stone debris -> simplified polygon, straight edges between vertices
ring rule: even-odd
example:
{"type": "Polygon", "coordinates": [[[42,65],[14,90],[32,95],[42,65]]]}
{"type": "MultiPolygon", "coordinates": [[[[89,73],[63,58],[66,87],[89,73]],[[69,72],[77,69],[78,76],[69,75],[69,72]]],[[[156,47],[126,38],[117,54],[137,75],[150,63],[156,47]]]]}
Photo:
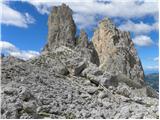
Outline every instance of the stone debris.
{"type": "Polygon", "coordinates": [[[110,19],[107,18],[101,21],[92,38],[92,42],[88,42],[87,34],[82,29],[79,37],[75,38],[76,31],[76,27],[72,17],[72,10],[67,5],[63,4],[60,6],[54,7],[49,17],[48,23],[49,29],[47,45],[44,48],[40,56],[26,61],[10,56],[1,58],[1,72],[2,70],[1,79],[1,119],[37,119],[41,118],[64,119],[116,119],[125,119],[132,118],[137,119],[152,118],[157,119],[159,118],[158,103],[158,93],[144,83],[144,76],[141,63],[128,32],[123,32],[117,29],[110,19]]]}

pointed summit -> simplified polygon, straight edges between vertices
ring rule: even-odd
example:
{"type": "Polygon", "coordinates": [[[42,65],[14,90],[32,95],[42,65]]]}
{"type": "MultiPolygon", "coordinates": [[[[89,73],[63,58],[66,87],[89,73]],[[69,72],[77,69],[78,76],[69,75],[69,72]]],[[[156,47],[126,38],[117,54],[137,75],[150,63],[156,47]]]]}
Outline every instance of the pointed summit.
{"type": "Polygon", "coordinates": [[[116,27],[110,18],[107,17],[105,18],[101,21],[99,23],[98,27],[101,28],[112,30],[114,30],[116,27]]]}
{"type": "Polygon", "coordinates": [[[108,71],[113,72],[119,74],[124,74],[130,78],[134,80],[138,83],[143,84],[144,82],[144,74],[140,59],[139,58],[137,54],[136,50],[130,36],[129,32],[124,32],[117,29],[110,19],[106,18],[100,22],[99,23],[98,27],[94,33],[92,40],[94,46],[96,51],[97,51],[100,62],[100,68],[104,70],[104,71],[108,71]]]}
{"type": "Polygon", "coordinates": [[[61,4],[63,5],[57,7],[53,7],[53,9],[50,14],[48,21],[48,42],[44,49],[44,51],[47,50],[51,50],[58,47],[63,45],[71,48],[75,46],[75,38],[76,30],[76,26],[73,19],[72,15],[73,13],[71,9],[65,4],[61,4]]]}
{"type": "Polygon", "coordinates": [[[77,45],[77,47],[86,48],[88,48],[89,43],[87,34],[86,33],[84,29],[83,29],[80,31],[80,35],[77,42],[78,42],[77,45]]]}

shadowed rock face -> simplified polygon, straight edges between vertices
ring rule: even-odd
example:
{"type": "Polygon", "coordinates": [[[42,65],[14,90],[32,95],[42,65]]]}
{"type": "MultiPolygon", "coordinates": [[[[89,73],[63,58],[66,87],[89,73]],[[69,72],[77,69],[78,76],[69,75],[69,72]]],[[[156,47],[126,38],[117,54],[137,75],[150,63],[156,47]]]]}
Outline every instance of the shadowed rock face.
{"type": "Polygon", "coordinates": [[[77,47],[84,48],[88,48],[89,44],[88,36],[87,35],[85,31],[84,30],[83,28],[80,32],[80,35],[77,41],[77,47]]]}
{"type": "Polygon", "coordinates": [[[62,45],[70,47],[74,47],[75,45],[75,40],[76,28],[75,24],[73,20],[72,13],[73,13],[72,11],[67,5],[63,4],[62,5],[57,7],[53,7],[53,9],[50,15],[49,14],[48,25],[48,42],[44,49],[45,50],[50,50],[58,47],[62,45]]]}
{"type": "Polygon", "coordinates": [[[108,71],[116,73],[121,73],[126,75],[130,78],[142,84],[144,83],[144,74],[140,59],[139,58],[137,54],[136,50],[130,36],[129,32],[124,32],[117,29],[116,27],[108,17],[100,22],[98,27],[94,33],[94,35],[92,39],[92,41],[96,51],[97,51],[100,62],[100,68],[104,70],[104,71],[108,71]]]}

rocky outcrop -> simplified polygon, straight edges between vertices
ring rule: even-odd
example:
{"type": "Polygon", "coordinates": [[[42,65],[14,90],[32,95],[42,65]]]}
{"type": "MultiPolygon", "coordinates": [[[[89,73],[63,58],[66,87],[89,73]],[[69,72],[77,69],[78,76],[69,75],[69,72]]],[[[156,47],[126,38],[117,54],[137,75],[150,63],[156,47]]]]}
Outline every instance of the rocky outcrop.
{"type": "Polygon", "coordinates": [[[88,48],[89,46],[89,42],[88,37],[85,31],[83,29],[80,31],[80,35],[77,41],[77,43],[76,47],[83,48],[88,48]]]}
{"type": "MultiPolygon", "coordinates": [[[[2,59],[2,71],[1,94],[1,118],[19,118],[23,119],[44,118],[65,118],[63,119],[84,118],[98,118],[104,119],[111,118],[119,118],[123,119],[132,118],[159,118],[158,109],[158,98],[148,97],[146,93],[146,89],[142,88],[134,88],[129,86],[124,82],[120,82],[116,81],[115,76],[108,73],[104,73],[97,67],[91,63],[85,67],[81,64],[77,65],[70,61],[70,57],[75,52],[66,48],[59,49],[54,53],[49,53],[41,55],[41,57],[30,60],[22,63],[16,62],[13,64],[9,64],[4,66],[4,62],[2,59]],[[73,74],[72,70],[73,71],[78,71],[77,74],[73,74]],[[71,66],[66,68],[62,67],[67,65],[71,66]],[[59,65],[60,69],[56,69],[59,65]],[[69,61],[69,64],[64,61],[69,61]],[[62,61],[64,63],[62,66],[62,61]],[[78,68],[77,66],[82,66],[78,68]],[[58,58],[56,57],[61,56],[58,58]],[[68,74],[61,74],[66,73],[68,74]]],[[[74,57],[80,58],[77,53],[74,57]]],[[[79,63],[82,61],[79,58],[79,63]]]]}
{"type": "Polygon", "coordinates": [[[76,28],[75,24],[73,20],[72,14],[74,13],[72,11],[67,5],[63,4],[62,5],[57,7],[53,7],[53,9],[50,15],[49,14],[48,23],[48,40],[47,44],[44,49],[44,51],[49,50],[51,50],[62,45],[70,47],[74,47],[75,45],[75,40],[76,28]]]}
{"type": "Polygon", "coordinates": [[[99,59],[96,51],[94,47],[92,42],[91,41],[89,42],[87,33],[86,33],[84,29],[83,28],[80,32],[80,34],[77,38],[76,42],[76,46],[74,50],[78,52],[79,54],[80,52],[81,57],[82,55],[84,59],[85,58],[91,62],[97,65],[99,65],[99,59]]]}
{"type": "Polygon", "coordinates": [[[125,37],[127,33],[122,32],[117,30],[113,24],[109,21],[104,20],[95,33],[93,39],[93,43],[88,41],[87,35],[82,29],[79,39],[79,43],[75,45],[74,41],[75,41],[74,37],[75,31],[70,28],[74,28],[71,11],[64,3],[63,6],[55,7],[49,18],[49,36],[48,43],[45,47],[45,50],[36,58],[25,61],[20,60],[14,57],[4,57],[1,59],[2,63],[1,72],[2,70],[1,79],[1,118],[6,119],[16,118],[25,119],[42,118],[65,119],[70,119],[79,118],[84,119],[88,118],[104,119],[111,118],[109,119],[118,118],[124,119],[133,118],[137,119],[148,118],[159,118],[158,105],[158,94],[150,87],[143,85],[139,82],[144,76],[139,76],[139,72],[142,71],[139,59],[136,54],[134,47],[130,39],[125,37]],[[110,54],[112,58],[110,62],[108,57],[110,54]],[[126,58],[131,56],[132,54],[133,58],[126,58]],[[107,65],[110,65],[110,71],[109,69],[107,65]],[[131,63],[134,59],[136,62],[131,63]]]}
{"type": "Polygon", "coordinates": [[[105,71],[108,71],[116,73],[120,73],[124,74],[130,78],[131,79],[141,84],[144,84],[144,74],[140,59],[139,58],[138,56],[132,40],[131,40],[129,32],[124,32],[117,29],[116,27],[109,18],[106,18],[99,23],[98,27],[94,33],[92,40],[94,46],[99,58],[100,64],[100,68],[105,71]]]}
{"type": "Polygon", "coordinates": [[[50,14],[48,20],[48,39],[47,43],[43,49],[42,53],[43,52],[46,52],[53,51],[57,48],[63,46],[65,46],[75,50],[76,51],[81,51],[79,54],[84,56],[86,59],[91,61],[94,63],[98,64],[98,59],[97,54],[92,44],[91,46],[89,42],[88,37],[85,31],[82,29],[79,36],[77,40],[76,39],[75,35],[76,33],[76,28],[75,24],[73,20],[72,13],[73,13],[72,11],[67,5],[63,4],[62,5],[57,7],[53,7],[53,9],[50,14]]]}

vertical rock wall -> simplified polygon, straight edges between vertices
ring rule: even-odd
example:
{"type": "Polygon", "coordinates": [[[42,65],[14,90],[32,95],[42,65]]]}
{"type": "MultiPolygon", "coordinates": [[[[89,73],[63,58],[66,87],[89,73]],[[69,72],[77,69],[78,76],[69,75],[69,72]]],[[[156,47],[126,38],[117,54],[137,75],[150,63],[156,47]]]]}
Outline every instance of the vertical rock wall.
{"type": "Polygon", "coordinates": [[[144,74],[140,59],[139,58],[137,54],[136,50],[130,36],[129,32],[119,31],[109,18],[106,18],[99,23],[98,27],[94,33],[92,40],[94,46],[96,51],[97,51],[100,62],[100,66],[103,70],[112,72],[117,73],[121,73],[126,75],[130,78],[134,80],[143,84],[144,80],[144,74]]]}
{"type": "Polygon", "coordinates": [[[63,45],[69,47],[74,47],[75,45],[75,38],[76,30],[76,26],[73,19],[72,15],[73,13],[72,11],[67,5],[63,4],[62,5],[57,7],[53,7],[53,9],[50,15],[49,14],[48,25],[48,42],[44,49],[44,50],[48,50],[56,48],[63,45]]]}

